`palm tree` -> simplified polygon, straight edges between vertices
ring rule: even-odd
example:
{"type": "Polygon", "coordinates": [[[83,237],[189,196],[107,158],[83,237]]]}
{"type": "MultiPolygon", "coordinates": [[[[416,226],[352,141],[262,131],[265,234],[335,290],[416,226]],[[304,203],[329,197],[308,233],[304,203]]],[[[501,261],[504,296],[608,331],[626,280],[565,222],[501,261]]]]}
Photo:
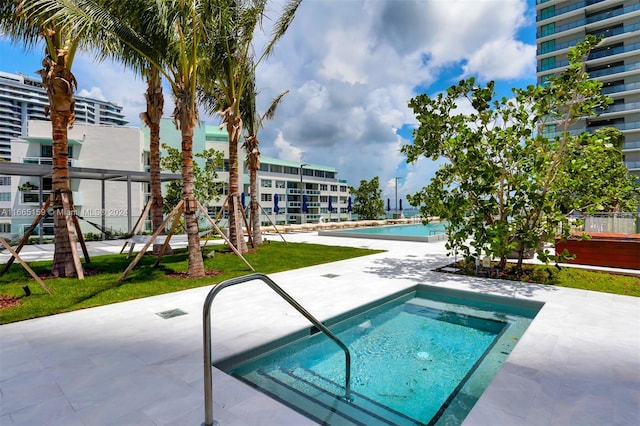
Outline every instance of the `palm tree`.
{"type": "Polygon", "coordinates": [[[260,166],[260,159],[259,142],[257,134],[265,119],[272,119],[279,104],[288,91],[283,92],[276,97],[262,117],[257,113],[256,106],[257,92],[255,88],[255,75],[249,81],[247,90],[245,91],[240,105],[242,118],[245,125],[247,135],[242,146],[246,150],[247,166],[249,170],[250,190],[250,195],[251,229],[253,244],[258,246],[263,244],[260,226],[260,212],[257,197],[258,188],[257,183],[257,171],[260,166]]]}
{"type": "MultiPolygon", "coordinates": [[[[147,81],[147,88],[145,94],[146,110],[140,114],[140,118],[149,129],[150,151],[149,157],[150,190],[153,201],[151,208],[152,231],[157,231],[163,222],[163,206],[164,202],[160,177],[161,172],[160,151],[160,125],[164,110],[164,100],[161,71],[143,56],[116,37],[101,37],[93,41],[102,58],[109,57],[126,65],[139,73],[147,81]]],[[[101,4],[122,20],[125,20],[141,34],[147,29],[143,25],[146,9],[132,8],[131,2],[116,2],[102,0],[101,4]]],[[[168,40],[156,31],[146,39],[154,46],[146,53],[150,55],[166,51],[168,40]]],[[[155,244],[154,252],[159,251],[161,245],[155,244]]],[[[161,58],[156,58],[156,62],[160,62],[161,58]]]]}
{"type": "Polygon", "coordinates": [[[45,46],[45,56],[42,62],[43,68],[37,72],[42,76],[42,84],[48,94],[49,104],[46,112],[50,115],[52,124],[53,162],[52,186],[54,217],[55,245],[52,272],[53,276],[70,277],[77,276],[83,272],[77,270],[73,252],[75,245],[75,235],[72,229],[68,227],[67,218],[75,212],[69,181],[68,158],[68,128],[73,126],[75,115],[74,111],[75,105],[74,92],[77,88],[77,82],[71,70],[74,57],[82,39],[83,34],[82,29],[66,27],[64,20],[57,19],[47,9],[42,7],[37,0],[14,0],[0,3],[0,30],[29,48],[44,40],[45,46]],[[67,205],[62,201],[65,197],[68,201],[67,205]]]}
{"type": "Polygon", "coordinates": [[[183,193],[185,224],[189,244],[188,274],[193,277],[204,277],[204,266],[200,246],[197,218],[197,204],[194,196],[193,173],[193,135],[198,116],[195,93],[197,86],[201,48],[210,36],[208,27],[214,20],[213,12],[217,9],[216,0],[190,0],[164,1],[128,0],[125,6],[132,11],[136,11],[133,24],[129,19],[124,19],[115,11],[120,9],[121,0],[32,0],[41,3],[47,3],[50,11],[73,26],[93,28],[98,37],[116,37],[123,44],[146,60],[152,68],[156,68],[170,85],[175,102],[173,115],[176,126],[181,132],[183,193]],[[155,38],[163,39],[165,43],[154,43],[155,38]]]}
{"type": "MultiPolygon", "coordinates": [[[[271,53],[276,43],[285,33],[293,19],[296,11],[302,0],[290,0],[285,6],[274,28],[271,39],[262,53],[255,62],[252,52],[253,35],[265,14],[266,0],[222,0],[218,4],[212,29],[214,36],[208,39],[209,43],[204,49],[210,54],[203,58],[202,71],[207,77],[202,83],[202,90],[209,99],[215,99],[207,104],[218,108],[228,132],[229,144],[229,240],[242,252],[248,250],[243,237],[240,205],[239,200],[239,172],[238,149],[240,135],[242,130],[241,101],[246,90],[253,90],[250,83],[260,62],[271,53]]],[[[210,109],[211,114],[217,110],[210,109]]]]}

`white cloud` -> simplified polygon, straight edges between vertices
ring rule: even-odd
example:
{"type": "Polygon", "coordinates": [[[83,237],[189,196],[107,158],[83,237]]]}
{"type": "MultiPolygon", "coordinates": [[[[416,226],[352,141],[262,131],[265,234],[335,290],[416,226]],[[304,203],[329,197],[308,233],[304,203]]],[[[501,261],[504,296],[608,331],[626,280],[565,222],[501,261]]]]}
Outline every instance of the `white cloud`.
{"type": "Polygon", "coordinates": [[[535,67],[536,47],[532,45],[528,45],[515,40],[495,40],[485,44],[470,56],[467,64],[463,67],[465,76],[478,75],[483,81],[491,80],[504,79],[509,80],[518,78],[523,75],[535,72],[535,67]]]}
{"type": "Polygon", "coordinates": [[[98,87],[93,86],[90,90],[82,89],[77,92],[77,96],[84,97],[86,97],[96,99],[104,101],[108,101],[108,99],[103,95],[102,90],[98,87]]]}
{"type": "Polygon", "coordinates": [[[278,132],[276,139],[274,141],[274,146],[277,150],[276,158],[292,161],[302,161],[302,151],[292,145],[284,139],[282,132],[278,132]]]}
{"type": "MultiPolygon", "coordinates": [[[[266,122],[260,136],[262,154],[267,156],[332,166],[337,169],[339,178],[348,180],[352,186],[378,175],[387,197],[392,197],[388,183],[396,176],[402,176],[398,189],[400,194],[414,193],[427,184],[438,165],[426,159],[409,166],[399,148],[407,142],[398,136],[397,130],[417,122],[407,103],[419,91],[428,90],[430,94],[454,83],[462,76],[474,75],[482,79],[508,80],[516,85],[520,78],[533,79],[535,45],[527,44],[518,36],[526,24],[533,32],[535,24],[531,19],[535,1],[527,0],[308,0],[301,3],[296,18],[270,57],[258,66],[257,87],[260,92],[258,110],[264,111],[273,98],[285,90],[289,90],[272,121],[266,122]]],[[[133,72],[114,62],[96,63],[86,56],[77,56],[74,68],[82,94],[103,98],[122,106],[126,116],[133,125],[139,124],[139,115],[146,107],[143,95],[146,89],[144,81],[133,72]]],[[[274,19],[264,21],[266,35],[256,35],[256,45],[263,45],[269,37],[271,25],[285,0],[273,0],[268,3],[274,19]]],[[[173,102],[169,88],[165,87],[164,117],[170,117],[173,111],[173,102]]],[[[202,114],[201,119],[216,126],[219,118],[202,114]]]]}
{"type": "Polygon", "coordinates": [[[273,121],[266,123],[261,135],[262,152],[296,158],[302,156],[303,161],[335,166],[341,178],[348,179],[351,186],[379,175],[386,197],[391,196],[387,184],[396,176],[407,176],[399,184],[403,194],[414,193],[428,183],[437,166],[429,160],[418,162],[416,166],[407,165],[399,147],[406,142],[398,137],[395,130],[417,121],[407,104],[418,86],[424,87],[441,79],[455,83],[463,73],[483,79],[495,78],[513,81],[533,75],[535,46],[525,44],[515,36],[528,21],[526,0],[355,0],[349,1],[315,0],[302,3],[288,32],[280,41],[272,57],[259,66],[257,80],[263,96],[262,105],[284,90],[290,90],[273,121]],[[275,148],[269,149],[270,141],[274,141],[275,148]]]}

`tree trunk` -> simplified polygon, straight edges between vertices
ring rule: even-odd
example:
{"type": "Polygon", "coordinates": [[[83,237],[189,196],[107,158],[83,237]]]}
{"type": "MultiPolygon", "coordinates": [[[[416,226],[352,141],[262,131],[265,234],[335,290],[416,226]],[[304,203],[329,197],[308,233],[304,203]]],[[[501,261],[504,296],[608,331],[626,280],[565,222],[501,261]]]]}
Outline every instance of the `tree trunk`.
{"type": "Polygon", "coordinates": [[[254,168],[250,168],[250,206],[252,229],[252,237],[254,246],[259,246],[263,245],[261,230],[260,219],[260,209],[259,204],[257,198],[257,170],[254,168]]]}
{"type": "MultiPolygon", "coordinates": [[[[151,212],[152,230],[155,232],[161,225],[163,221],[163,201],[160,177],[161,170],[160,159],[160,124],[163,112],[164,99],[159,71],[155,66],[149,70],[147,82],[147,91],[145,95],[147,106],[147,110],[142,117],[150,130],[150,191],[153,198],[153,202],[151,206],[151,212]]],[[[154,244],[153,248],[153,252],[157,254],[161,250],[162,244],[154,244]]]]}
{"type": "Polygon", "coordinates": [[[239,172],[238,149],[241,121],[237,114],[230,112],[227,118],[227,128],[229,140],[229,194],[230,198],[229,207],[229,239],[240,253],[246,253],[248,249],[242,230],[242,212],[239,206],[239,172]]]}
{"type": "Polygon", "coordinates": [[[194,113],[183,106],[180,120],[180,125],[182,136],[182,156],[181,154],[182,163],[183,198],[185,202],[184,209],[185,225],[188,241],[188,275],[191,277],[202,277],[205,275],[204,266],[200,245],[199,232],[197,218],[197,204],[194,195],[193,168],[193,133],[195,125],[194,113]]]}
{"type": "MultiPolygon", "coordinates": [[[[55,244],[52,274],[57,277],[74,277],[78,275],[75,265],[71,245],[76,243],[75,234],[67,229],[66,215],[75,214],[73,203],[70,207],[70,211],[65,211],[61,193],[70,193],[68,165],[68,131],[69,119],[73,113],[69,111],[59,112],[51,110],[53,155],[52,193],[53,199],[55,244]]],[[[71,203],[72,197],[69,197],[71,203]]]]}

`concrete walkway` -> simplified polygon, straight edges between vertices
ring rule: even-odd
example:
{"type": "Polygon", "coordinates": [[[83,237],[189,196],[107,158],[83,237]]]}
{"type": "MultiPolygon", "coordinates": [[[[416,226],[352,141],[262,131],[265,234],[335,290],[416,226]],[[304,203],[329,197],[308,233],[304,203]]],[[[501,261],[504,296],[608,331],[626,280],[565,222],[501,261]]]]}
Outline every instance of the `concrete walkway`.
{"type": "MultiPolygon", "coordinates": [[[[315,233],[286,234],[286,240],[385,249],[384,253],[269,275],[320,320],[325,319],[419,283],[505,296],[543,301],[545,305],[463,424],[467,425],[640,425],[640,298],[495,280],[485,280],[432,272],[433,268],[449,262],[443,243],[415,243],[328,237],[320,237],[315,233]]],[[[203,422],[202,304],[211,287],[206,287],[0,326],[0,425],[199,425],[203,422]],[[178,308],[187,314],[164,320],[157,313],[178,308]]],[[[213,319],[214,361],[309,325],[264,285],[257,282],[225,289],[214,303],[213,319]]],[[[308,425],[314,422],[218,371],[214,375],[214,417],[223,425],[308,425]]],[[[121,242],[110,247],[90,244],[91,253],[120,251],[121,242]]],[[[32,255],[46,257],[47,247],[42,247],[32,255]]]]}

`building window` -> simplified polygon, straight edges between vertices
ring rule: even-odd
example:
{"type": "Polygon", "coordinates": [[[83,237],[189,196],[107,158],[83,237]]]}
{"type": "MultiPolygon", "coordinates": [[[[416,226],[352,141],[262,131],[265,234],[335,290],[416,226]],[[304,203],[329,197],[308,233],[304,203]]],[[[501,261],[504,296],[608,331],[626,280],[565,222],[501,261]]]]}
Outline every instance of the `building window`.
{"type": "Polygon", "coordinates": [[[327,191],[328,189],[328,185],[326,184],[320,184],[319,187],[321,191],[327,191]]]}
{"type": "Polygon", "coordinates": [[[286,188],[286,182],[284,181],[276,181],[275,186],[277,188],[286,188]]]}
{"type": "Polygon", "coordinates": [[[9,176],[0,176],[0,185],[11,185],[11,177],[9,176]]]}
{"type": "MultiPolygon", "coordinates": [[[[22,192],[22,202],[26,204],[33,203],[39,203],[40,199],[39,197],[39,193],[28,192],[24,192],[23,194],[22,192]]],[[[49,197],[50,194],[43,194],[43,202],[47,201],[49,197]]]]}
{"type": "Polygon", "coordinates": [[[262,195],[261,193],[261,201],[266,202],[271,202],[272,200],[272,194],[267,193],[263,193],[262,195]]]}
{"type": "Polygon", "coordinates": [[[555,23],[551,23],[541,26],[541,31],[540,36],[542,37],[550,35],[555,33],[555,23]]]}
{"type": "Polygon", "coordinates": [[[555,6],[551,6],[541,10],[540,15],[540,19],[546,19],[554,16],[555,14],[555,6]]]}
{"type": "Polygon", "coordinates": [[[272,186],[272,180],[266,180],[262,179],[261,182],[261,187],[266,188],[271,188],[272,186]]]}
{"type": "Polygon", "coordinates": [[[551,52],[555,50],[555,39],[551,40],[549,40],[541,43],[540,49],[540,53],[543,54],[551,52]]]}
{"type": "Polygon", "coordinates": [[[320,202],[323,203],[327,203],[328,201],[328,196],[320,196],[320,202]]]}
{"type": "Polygon", "coordinates": [[[11,233],[11,223],[0,223],[0,233],[11,233]]]}
{"type": "Polygon", "coordinates": [[[0,201],[11,201],[11,193],[9,192],[0,192],[0,201]]]}
{"type": "Polygon", "coordinates": [[[554,55],[553,57],[545,58],[541,60],[541,65],[540,70],[543,71],[555,68],[556,66],[556,59],[554,55]]]}
{"type": "Polygon", "coordinates": [[[347,192],[347,186],[345,186],[341,185],[340,188],[340,192],[347,192]]]}
{"type": "Polygon", "coordinates": [[[336,185],[331,185],[331,191],[336,191],[338,190],[338,186],[336,185]]]}
{"type": "Polygon", "coordinates": [[[542,135],[546,138],[549,139],[554,139],[556,134],[556,126],[554,125],[545,125],[542,131],[542,135]]]}
{"type": "MultiPolygon", "coordinates": [[[[41,153],[40,157],[45,158],[53,158],[53,146],[51,145],[40,145],[40,149],[41,153]]],[[[68,158],[73,158],[73,148],[72,146],[68,146],[68,158]]]]}
{"type": "Polygon", "coordinates": [[[549,79],[553,77],[553,74],[547,74],[543,76],[541,76],[540,81],[540,85],[544,85],[542,86],[548,85],[549,79]]]}

